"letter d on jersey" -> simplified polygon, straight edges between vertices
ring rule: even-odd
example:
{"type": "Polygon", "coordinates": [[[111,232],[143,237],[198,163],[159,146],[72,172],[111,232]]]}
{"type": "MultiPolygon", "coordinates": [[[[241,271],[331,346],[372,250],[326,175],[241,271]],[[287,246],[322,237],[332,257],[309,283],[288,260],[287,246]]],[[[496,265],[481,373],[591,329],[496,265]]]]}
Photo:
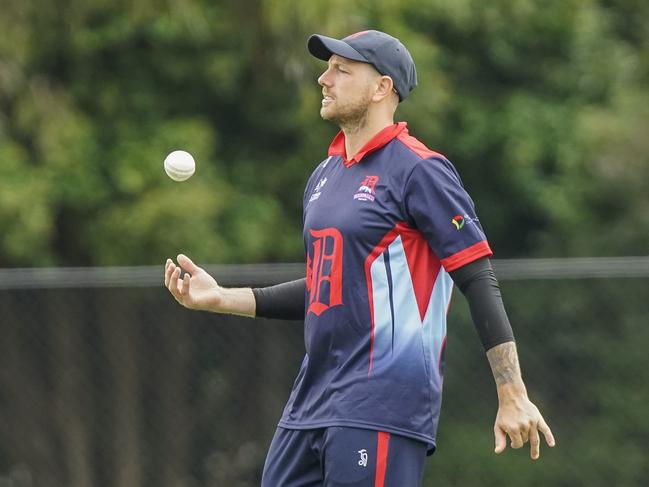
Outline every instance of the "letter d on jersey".
{"type": "Polygon", "coordinates": [[[309,306],[306,313],[311,312],[318,316],[331,307],[342,304],[342,293],[343,237],[336,228],[327,228],[320,230],[308,230],[313,239],[307,257],[307,289],[309,293],[309,306]]]}

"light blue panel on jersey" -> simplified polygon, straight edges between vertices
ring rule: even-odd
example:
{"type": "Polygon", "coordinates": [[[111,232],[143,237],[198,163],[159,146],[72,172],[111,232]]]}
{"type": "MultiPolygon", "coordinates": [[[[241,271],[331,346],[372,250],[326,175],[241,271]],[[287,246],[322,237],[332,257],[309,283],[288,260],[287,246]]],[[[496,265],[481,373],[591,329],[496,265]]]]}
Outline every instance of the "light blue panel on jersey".
{"type": "Polygon", "coordinates": [[[374,333],[372,353],[372,368],[374,372],[382,366],[389,363],[392,357],[393,329],[393,325],[392,321],[393,315],[390,305],[390,289],[387,270],[383,253],[372,263],[371,269],[373,317],[374,319],[373,327],[374,333]]]}
{"type": "Polygon", "coordinates": [[[447,331],[446,318],[454,284],[449,274],[441,267],[434,285],[433,290],[426,314],[424,320],[424,330],[426,337],[425,344],[429,349],[428,356],[432,357],[433,377],[437,377],[441,381],[441,372],[439,369],[439,365],[442,346],[447,331]]]}
{"type": "Polygon", "coordinates": [[[418,309],[416,297],[401,237],[397,237],[389,247],[390,261],[394,285],[393,294],[393,301],[395,314],[398,318],[395,334],[394,357],[403,366],[415,361],[421,364],[422,354],[421,342],[422,334],[422,324],[418,309]]]}
{"type": "Polygon", "coordinates": [[[374,317],[373,370],[377,371],[391,364],[398,363],[399,368],[407,367],[416,363],[422,363],[422,350],[421,345],[422,323],[418,312],[418,308],[404,249],[402,244],[401,237],[397,237],[379,257],[373,262],[371,269],[374,317]],[[398,322],[393,322],[394,317],[398,317],[398,322]]]}

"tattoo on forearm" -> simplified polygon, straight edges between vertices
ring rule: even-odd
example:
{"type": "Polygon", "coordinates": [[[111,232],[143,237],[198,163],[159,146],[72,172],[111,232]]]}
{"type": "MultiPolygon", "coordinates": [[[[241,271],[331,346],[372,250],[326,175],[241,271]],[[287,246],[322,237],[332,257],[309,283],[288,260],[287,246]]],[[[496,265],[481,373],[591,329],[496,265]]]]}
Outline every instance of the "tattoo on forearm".
{"type": "Polygon", "coordinates": [[[515,343],[513,342],[506,342],[488,350],[487,355],[495,381],[498,386],[503,384],[512,383],[521,379],[521,373],[515,343]]]}

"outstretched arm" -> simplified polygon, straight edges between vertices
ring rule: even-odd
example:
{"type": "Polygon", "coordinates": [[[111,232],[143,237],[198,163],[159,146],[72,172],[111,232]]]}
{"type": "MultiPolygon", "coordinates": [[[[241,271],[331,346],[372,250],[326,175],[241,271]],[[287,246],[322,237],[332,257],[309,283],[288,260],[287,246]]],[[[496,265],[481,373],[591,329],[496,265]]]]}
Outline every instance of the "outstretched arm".
{"type": "Polygon", "coordinates": [[[306,278],[262,288],[223,288],[203,269],[194,264],[187,256],[181,254],[177,257],[179,266],[175,264],[171,259],[167,259],[165,266],[165,285],[177,301],[186,308],[213,312],[233,314],[250,317],[262,317],[293,320],[304,320],[304,304],[306,285],[306,278]],[[185,273],[181,279],[182,269],[185,273]]]}
{"type": "Polygon", "coordinates": [[[549,446],[554,446],[555,441],[549,428],[535,405],[528,399],[526,389],[521,375],[513,333],[503,304],[498,283],[488,258],[482,258],[449,273],[468,300],[474,324],[487,354],[497,388],[499,408],[494,427],[496,453],[500,453],[506,448],[506,436],[510,436],[512,448],[521,448],[525,442],[530,441],[532,459],[539,458],[540,439],[539,432],[543,433],[549,446]]]}

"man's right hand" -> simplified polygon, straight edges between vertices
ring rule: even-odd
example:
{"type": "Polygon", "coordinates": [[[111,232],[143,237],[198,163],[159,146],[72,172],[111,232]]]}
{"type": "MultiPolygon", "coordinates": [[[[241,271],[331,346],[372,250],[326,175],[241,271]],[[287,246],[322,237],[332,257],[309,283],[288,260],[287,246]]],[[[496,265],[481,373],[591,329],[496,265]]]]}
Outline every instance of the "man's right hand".
{"type": "Polygon", "coordinates": [[[223,301],[223,290],[214,279],[203,269],[194,264],[187,256],[180,254],[177,257],[178,265],[175,264],[172,259],[167,259],[165,266],[165,285],[170,292],[179,303],[185,307],[191,309],[217,312],[222,311],[223,301]],[[181,269],[186,272],[181,280],[181,269]]]}

